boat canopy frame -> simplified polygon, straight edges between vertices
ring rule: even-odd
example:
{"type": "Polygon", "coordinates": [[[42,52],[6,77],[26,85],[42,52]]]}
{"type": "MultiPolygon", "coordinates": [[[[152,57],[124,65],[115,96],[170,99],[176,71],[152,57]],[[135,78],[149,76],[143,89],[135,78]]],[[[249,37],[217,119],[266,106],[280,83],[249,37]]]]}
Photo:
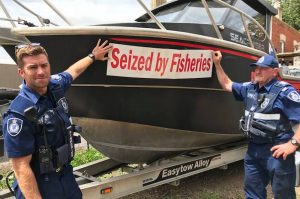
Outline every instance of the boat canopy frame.
{"type": "MultiPolygon", "coordinates": [[[[255,23],[260,29],[264,33],[268,40],[268,42],[273,51],[276,58],[277,58],[276,51],[274,46],[271,41],[271,39],[269,35],[262,25],[249,15],[236,8],[235,7],[228,4],[220,0],[213,0],[214,2],[222,4],[224,6],[229,7],[229,8],[234,10],[239,13],[242,19],[247,36],[249,40],[250,44],[251,47],[254,48],[253,42],[251,36],[250,37],[250,32],[245,22],[245,18],[248,18],[250,21],[255,23]]],[[[202,0],[204,1],[206,0],[202,0]]]]}
{"type": "MultiPolygon", "coordinates": [[[[254,19],[254,18],[238,9],[236,7],[232,6],[229,4],[220,0],[209,0],[235,11],[239,14],[242,20],[242,21],[249,44],[251,48],[255,48],[252,40],[251,35],[246,23],[246,19],[247,19],[254,23],[264,34],[267,39],[270,46],[268,47],[274,52],[276,52],[275,48],[271,41],[271,39],[269,35],[262,25],[254,19]]],[[[201,0],[202,3],[205,9],[210,20],[210,22],[213,27],[216,34],[219,39],[224,40],[221,34],[220,30],[222,30],[222,27],[216,23],[213,17],[209,7],[207,3],[208,0],[201,0]]],[[[150,12],[154,15],[152,18],[152,15],[149,15],[152,20],[156,22],[156,21],[160,21],[155,16],[151,10],[150,12]]],[[[274,14],[273,10],[271,10],[270,13],[274,14]]],[[[277,59],[276,53],[273,54],[276,56],[277,59]]],[[[160,27],[159,24],[158,27],[160,27]]]]}
{"type": "MultiPolygon", "coordinates": [[[[262,25],[249,15],[223,1],[219,0],[210,0],[223,6],[235,11],[240,15],[246,34],[249,44],[251,48],[255,48],[252,40],[251,35],[246,23],[246,19],[247,19],[254,23],[265,35],[268,41],[269,45],[269,51],[271,47],[273,52],[276,52],[274,45],[272,43],[269,35],[262,25]]],[[[206,0],[201,0],[202,3],[207,13],[214,30],[218,38],[219,39],[224,40],[220,31],[222,27],[216,23],[213,17],[209,7],[206,0]]],[[[18,0],[12,0],[24,9],[36,17],[37,17],[41,24],[43,26],[51,24],[51,25],[58,26],[58,25],[54,23],[49,20],[42,17],[28,8],[24,5],[18,0]]],[[[163,25],[157,18],[152,11],[148,9],[143,0],[136,0],[146,12],[149,16],[156,24],[161,30],[167,30],[163,25]]],[[[50,9],[54,11],[65,23],[71,26],[72,24],[56,7],[47,0],[41,0],[48,5],[50,9]]],[[[13,27],[17,27],[14,22],[20,23],[20,19],[16,20],[12,19],[5,5],[0,0],[0,5],[2,9],[5,13],[7,19],[0,18],[0,20],[6,20],[10,21],[13,27]]],[[[277,59],[276,53],[274,54],[277,59]]]]}

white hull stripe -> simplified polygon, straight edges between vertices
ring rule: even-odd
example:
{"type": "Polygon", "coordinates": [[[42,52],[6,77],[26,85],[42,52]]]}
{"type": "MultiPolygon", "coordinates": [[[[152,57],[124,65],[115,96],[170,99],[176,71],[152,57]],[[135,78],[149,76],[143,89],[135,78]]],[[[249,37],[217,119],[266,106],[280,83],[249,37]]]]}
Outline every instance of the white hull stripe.
{"type": "MultiPolygon", "coordinates": [[[[254,119],[269,120],[280,120],[280,114],[267,114],[254,112],[254,116],[253,117],[254,119]]],[[[245,116],[248,116],[249,115],[249,111],[245,111],[245,116]]]]}

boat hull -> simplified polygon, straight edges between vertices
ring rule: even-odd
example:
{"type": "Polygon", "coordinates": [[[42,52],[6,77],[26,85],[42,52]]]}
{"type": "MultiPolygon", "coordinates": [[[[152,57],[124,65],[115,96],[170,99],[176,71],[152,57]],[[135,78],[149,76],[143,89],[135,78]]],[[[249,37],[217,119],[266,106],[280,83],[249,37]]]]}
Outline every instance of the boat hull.
{"type": "Polygon", "coordinates": [[[244,139],[243,134],[223,134],[198,132],[160,127],[140,124],[108,120],[89,118],[74,118],[75,122],[83,126],[82,136],[87,139],[88,143],[89,143],[104,154],[115,160],[126,163],[149,163],[155,160],[170,156],[189,152],[201,148],[205,148],[220,145],[237,141],[244,139]]]}

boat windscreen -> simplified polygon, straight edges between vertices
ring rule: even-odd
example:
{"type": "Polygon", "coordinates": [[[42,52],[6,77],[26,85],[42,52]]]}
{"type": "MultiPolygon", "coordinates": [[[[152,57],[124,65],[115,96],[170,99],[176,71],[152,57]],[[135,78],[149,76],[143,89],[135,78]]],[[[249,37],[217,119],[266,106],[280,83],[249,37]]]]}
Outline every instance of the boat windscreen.
{"type": "Polygon", "coordinates": [[[266,29],[266,14],[262,14],[256,10],[251,7],[243,1],[242,0],[238,0],[232,5],[235,7],[240,10],[244,13],[246,13],[253,18],[258,22],[260,23],[260,25],[266,29]]]}
{"type": "MultiPolygon", "coordinates": [[[[197,1],[195,2],[186,2],[175,6],[165,10],[161,10],[161,11],[155,14],[155,15],[160,22],[179,23],[184,23],[205,24],[211,24],[209,17],[201,1],[197,1]]],[[[153,22],[151,18],[146,22],[153,22]]]]}
{"type": "Polygon", "coordinates": [[[221,32],[223,39],[237,43],[247,46],[252,47],[251,44],[255,48],[263,51],[268,52],[269,45],[265,32],[252,20],[255,19],[262,27],[266,28],[266,16],[258,12],[241,0],[237,0],[231,3],[234,7],[242,11],[241,13],[239,12],[224,5],[222,5],[214,1],[207,0],[207,4],[215,22],[219,27],[222,27],[221,32]],[[247,29],[249,32],[249,36],[248,38],[247,29]],[[246,13],[248,16],[241,14],[246,13]],[[248,18],[249,15],[253,19],[248,18]],[[250,43],[249,37],[252,39],[250,43]]]}
{"type": "MultiPolygon", "coordinates": [[[[223,39],[240,44],[251,47],[251,44],[249,40],[250,36],[252,41],[254,48],[265,51],[267,50],[268,46],[265,33],[250,19],[233,9],[217,2],[212,0],[206,0],[209,10],[212,16],[214,21],[218,26],[225,28],[220,31],[223,39]],[[248,37],[246,28],[249,32],[249,37],[248,37]]],[[[155,13],[156,18],[163,23],[183,23],[188,24],[209,25],[213,25],[205,8],[205,7],[201,1],[186,1],[175,5],[167,7],[155,13]]],[[[266,15],[264,15],[255,10],[250,6],[241,0],[227,0],[226,2],[240,10],[244,13],[258,21],[262,27],[266,28],[266,15]]],[[[154,22],[150,18],[147,22],[154,22]]]]}

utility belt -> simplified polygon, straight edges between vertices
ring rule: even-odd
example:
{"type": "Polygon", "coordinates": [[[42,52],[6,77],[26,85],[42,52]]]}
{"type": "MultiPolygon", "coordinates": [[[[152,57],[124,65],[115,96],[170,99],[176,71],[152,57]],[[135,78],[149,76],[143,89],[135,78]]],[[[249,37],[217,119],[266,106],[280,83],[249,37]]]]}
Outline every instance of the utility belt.
{"type": "Polygon", "coordinates": [[[37,152],[38,160],[39,162],[40,174],[47,174],[51,172],[57,172],[61,171],[64,166],[70,163],[73,159],[75,153],[75,149],[74,144],[82,143],[81,142],[81,138],[79,135],[77,136],[74,135],[74,132],[80,133],[81,131],[81,127],[74,125],[72,125],[67,128],[68,134],[66,138],[66,143],[61,146],[57,148],[52,148],[52,147],[48,145],[44,145],[40,146],[37,152]]]}
{"type": "Polygon", "coordinates": [[[245,134],[247,138],[251,140],[255,137],[263,138],[265,141],[270,143],[274,142],[274,139],[279,133],[292,131],[290,125],[272,125],[272,124],[261,121],[254,120],[253,118],[247,119],[246,121],[244,116],[243,115],[239,122],[239,127],[241,131],[245,134]]]}

